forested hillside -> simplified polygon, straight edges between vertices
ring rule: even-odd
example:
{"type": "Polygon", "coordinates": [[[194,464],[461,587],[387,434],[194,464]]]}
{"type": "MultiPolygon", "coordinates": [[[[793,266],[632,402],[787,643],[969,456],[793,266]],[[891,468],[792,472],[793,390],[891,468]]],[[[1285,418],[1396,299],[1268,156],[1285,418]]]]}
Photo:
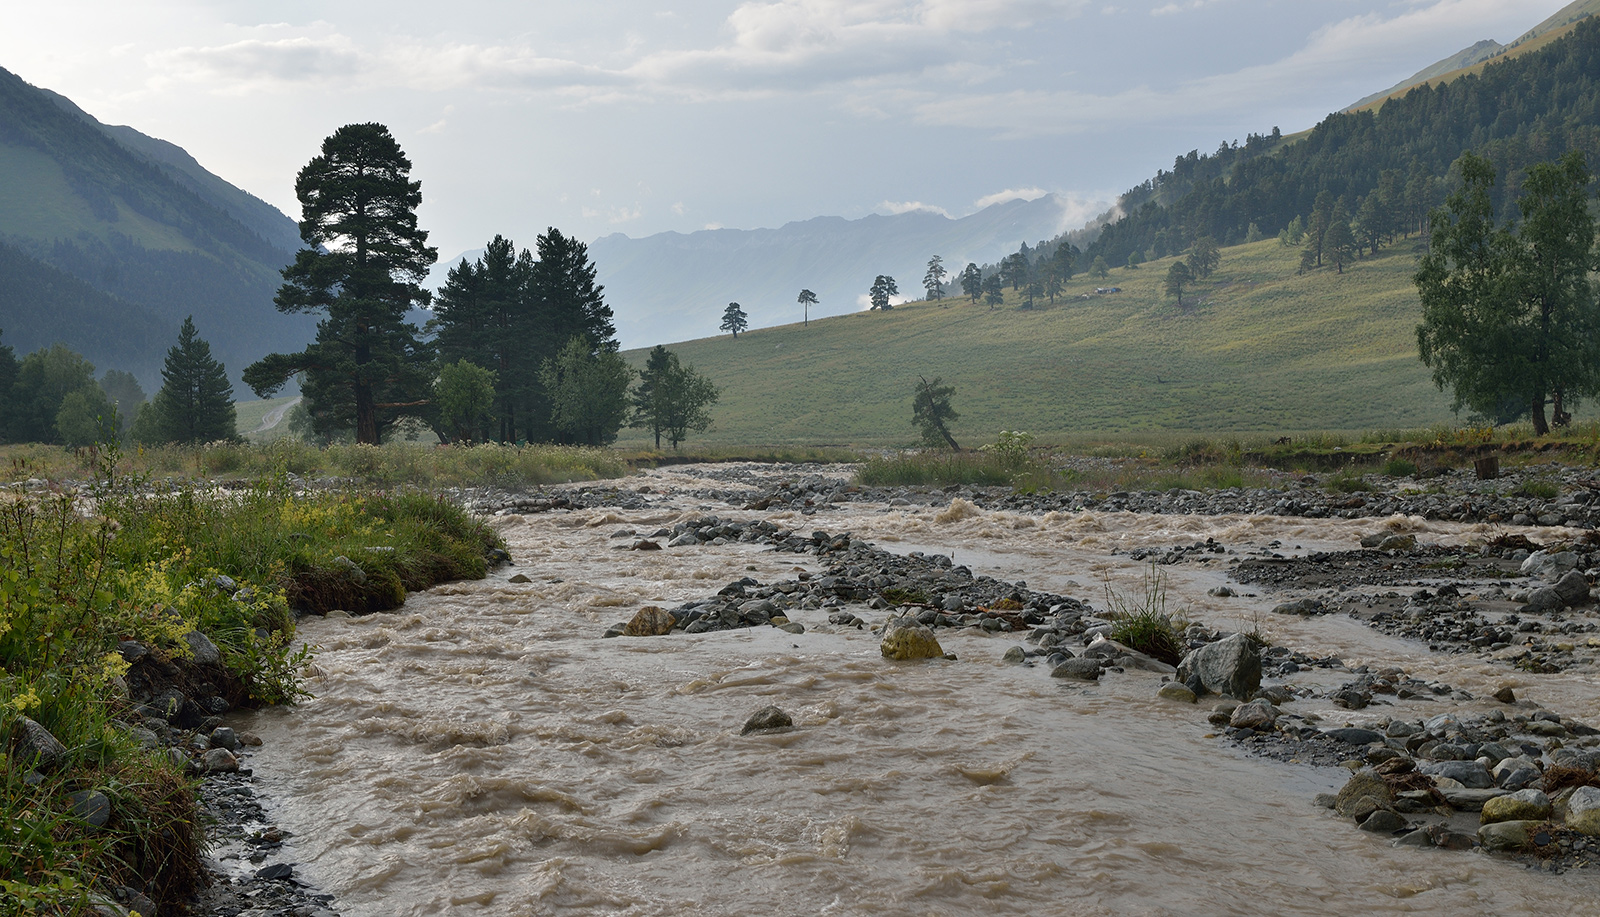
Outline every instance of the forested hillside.
{"type": "Polygon", "coordinates": [[[1584,152],[1592,164],[1600,165],[1600,19],[1579,22],[1571,34],[1534,53],[1488,64],[1479,75],[1466,75],[1436,88],[1425,84],[1375,110],[1333,114],[1296,142],[1284,142],[1275,128],[1271,135],[1251,135],[1243,145],[1225,144],[1210,156],[1192,152],[1123,196],[1124,215],[1084,250],[1085,264],[1100,256],[1111,266],[1125,263],[1131,253],[1156,257],[1183,250],[1196,236],[1209,235],[1226,245],[1245,241],[1253,224],[1259,233],[1270,236],[1311,212],[1318,194],[1325,191],[1343,199],[1350,214],[1358,214],[1367,197],[1376,193],[1395,230],[1416,229],[1427,211],[1442,198],[1442,178],[1461,154],[1470,149],[1490,159],[1506,178],[1494,190],[1501,209],[1516,198],[1523,169],[1572,149],[1584,152]]]}
{"type": "Polygon", "coordinates": [[[139,343],[169,341],[186,315],[192,315],[234,373],[266,350],[304,343],[314,327],[308,320],[267,322],[281,267],[292,257],[288,218],[203,170],[179,148],[128,129],[103,126],[63,99],[0,69],[0,242],[6,245],[7,270],[0,274],[0,327],[18,351],[30,351],[61,340],[102,368],[129,369],[153,383],[163,348],[139,343]],[[100,293],[99,298],[62,283],[63,274],[100,293]],[[75,305],[54,322],[38,320],[61,310],[64,296],[75,305]]]}

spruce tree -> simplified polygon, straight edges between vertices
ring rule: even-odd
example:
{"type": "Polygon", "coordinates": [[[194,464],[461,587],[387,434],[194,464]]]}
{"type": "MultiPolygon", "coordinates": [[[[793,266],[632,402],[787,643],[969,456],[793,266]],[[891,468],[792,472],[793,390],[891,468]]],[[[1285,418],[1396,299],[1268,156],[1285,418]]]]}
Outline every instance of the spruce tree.
{"type": "Polygon", "coordinates": [[[169,349],[162,371],[163,385],[150,406],[148,426],[141,423],[136,437],[151,442],[202,443],[236,438],[236,417],[231,388],[224,366],[212,357],[208,342],[199,338],[191,316],[186,318],[180,330],[177,344],[169,349]]]}

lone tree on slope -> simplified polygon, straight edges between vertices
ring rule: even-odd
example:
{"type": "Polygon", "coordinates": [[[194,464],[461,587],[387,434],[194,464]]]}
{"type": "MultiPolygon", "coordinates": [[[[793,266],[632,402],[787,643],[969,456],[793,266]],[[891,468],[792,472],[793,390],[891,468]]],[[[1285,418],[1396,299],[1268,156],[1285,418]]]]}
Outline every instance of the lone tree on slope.
{"type": "Polygon", "coordinates": [[[961,451],[948,428],[948,423],[958,419],[959,415],[950,404],[950,399],[954,392],[954,387],[942,384],[938,376],[931,382],[920,376],[913,402],[913,421],[921,431],[923,442],[931,447],[938,448],[947,445],[952,451],[961,451]]]}
{"type": "Polygon", "coordinates": [[[943,267],[942,256],[934,255],[928,263],[926,272],[923,281],[927,299],[934,301],[942,300],[945,292],[944,287],[944,280],[948,275],[948,271],[943,267]]]}
{"type": "Polygon", "coordinates": [[[1165,278],[1165,292],[1176,297],[1178,306],[1180,310],[1184,309],[1182,296],[1184,287],[1194,281],[1193,270],[1183,260],[1173,262],[1165,278]]]}
{"type": "Polygon", "coordinates": [[[877,275],[869,291],[870,310],[887,311],[892,310],[891,297],[899,293],[895,280],[892,276],[884,275],[877,275]]]}
{"type": "Polygon", "coordinates": [[[798,295],[797,302],[803,306],[803,325],[808,325],[809,310],[809,306],[818,303],[818,299],[815,293],[807,289],[802,289],[798,295]]]}
{"type": "Polygon", "coordinates": [[[738,302],[730,302],[726,308],[719,329],[725,331],[730,331],[735,339],[741,331],[745,330],[749,324],[747,316],[738,302]]]}

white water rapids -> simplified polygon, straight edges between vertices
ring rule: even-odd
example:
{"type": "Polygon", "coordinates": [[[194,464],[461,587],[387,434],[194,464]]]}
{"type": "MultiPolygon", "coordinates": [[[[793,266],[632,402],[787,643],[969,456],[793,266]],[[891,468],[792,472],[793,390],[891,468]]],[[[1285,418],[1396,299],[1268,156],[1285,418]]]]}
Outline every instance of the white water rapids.
{"type": "MultiPolygon", "coordinates": [[[[887,662],[873,633],[827,624],[827,610],[790,612],[808,631],[795,636],[774,628],[601,640],[603,629],[646,604],[669,606],[710,595],[744,574],[768,584],[820,569],[818,559],[739,544],[631,552],[609,534],[624,526],[646,534],[695,511],[854,535],[892,551],[935,550],[984,573],[1103,605],[1104,584],[1136,592],[1148,566],[1110,551],[1214,538],[1239,552],[1280,538],[1286,548],[1349,548],[1381,521],[1070,513],[1030,516],[988,511],[941,523],[938,508],[848,504],[816,514],[748,513],[670,493],[706,484],[689,469],[646,474],[660,504],[646,511],[590,510],[505,518],[498,526],[517,565],[411,597],[397,613],[301,622],[301,637],[320,648],[312,700],[238,723],[266,739],[249,762],[293,839],[281,854],[351,915],[1060,915],[1594,914],[1600,878],[1582,869],[1553,876],[1472,852],[1396,848],[1311,803],[1313,794],[1339,786],[1346,773],[1245,756],[1214,735],[1200,707],[1155,699],[1159,676],[1131,670],[1089,685],[1051,680],[1047,667],[1002,664],[1016,636],[940,629],[938,638],[960,661],[887,662]],[[743,720],[770,703],[794,715],[793,732],[740,737],[743,720]]],[[[1273,642],[1306,652],[1404,668],[1484,696],[1503,684],[1561,713],[1600,723],[1600,690],[1587,675],[1528,675],[1472,658],[1442,656],[1333,615],[1260,620],[1273,642]]],[[[1225,582],[1225,563],[1171,567],[1171,606],[1213,626],[1244,630],[1284,595],[1213,599],[1205,590],[1225,582]]],[[[1424,718],[1442,707],[1415,701],[1353,713],[1303,700],[1285,708],[1360,723],[1385,715],[1424,718]]],[[[1473,528],[1411,521],[1425,541],[1464,542],[1473,528]]],[[[1298,676],[1333,685],[1349,676],[1320,670],[1298,676]]],[[[851,608],[876,624],[886,613],[851,608]]]]}

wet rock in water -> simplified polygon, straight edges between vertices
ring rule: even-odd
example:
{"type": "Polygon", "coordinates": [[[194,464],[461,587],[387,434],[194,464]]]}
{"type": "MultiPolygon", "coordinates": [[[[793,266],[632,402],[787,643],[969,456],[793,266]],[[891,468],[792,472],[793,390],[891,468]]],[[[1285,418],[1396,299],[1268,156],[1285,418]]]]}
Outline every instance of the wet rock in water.
{"type": "Polygon", "coordinates": [[[1516,696],[1513,690],[1510,686],[1505,686],[1496,691],[1493,695],[1494,699],[1503,704],[1513,704],[1516,700],[1516,696]]]}
{"type": "Polygon", "coordinates": [[[202,765],[205,773],[230,773],[239,770],[239,762],[236,756],[226,748],[214,748],[205,752],[202,758],[202,765]]]}
{"type": "Polygon", "coordinates": [[[1359,823],[1362,830],[1378,833],[1392,833],[1407,828],[1408,824],[1404,818],[1393,811],[1380,809],[1376,811],[1359,823]]]}
{"type": "Polygon", "coordinates": [[[623,628],[622,632],[623,636],[658,636],[670,633],[675,623],[675,619],[669,612],[657,606],[643,606],[623,628]]]}
{"type": "Polygon", "coordinates": [[[1280,712],[1269,703],[1263,700],[1255,700],[1240,705],[1232,713],[1229,722],[1230,728],[1249,728],[1259,732],[1272,730],[1280,712]]]}
{"type": "Polygon", "coordinates": [[[747,735],[753,733],[769,733],[788,730],[793,728],[793,722],[791,716],[775,705],[770,705],[759,710],[748,718],[741,730],[741,735],[747,735]]]}
{"type": "Polygon", "coordinates": [[[1362,800],[1371,799],[1378,807],[1392,805],[1393,795],[1388,783],[1375,773],[1365,770],[1355,773],[1338,792],[1334,808],[1341,816],[1354,817],[1365,805],[1362,800]]]}
{"type": "Polygon", "coordinates": [[[218,727],[210,733],[209,742],[212,747],[223,748],[236,752],[241,747],[241,743],[235,731],[229,727],[218,727]]]}
{"type": "Polygon", "coordinates": [[[1005,651],[1001,661],[1012,664],[1019,664],[1024,662],[1026,658],[1026,652],[1021,646],[1014,646],[1005,651]]]}
{"type": "Polygon", "coordinates": [[[515,584],[524,584],[531,583],[532,579],[523,573],[517,573],[508,578],[507,582],[515,584]]]}
{"type": "Polygon", "coordinates": [[[285,880],[291,878],[294,872],[292,865],[279,863],[267,866],[257,870],[255,874],[256,879],[271,880],[285,880]]]}
{"type": "Polygon", "coordinates": [[[1374,730],[1355,727],[1342,727],[1327,730],[1322,734],[1329,738],[1342,743],[1353,745],[1366,745],[1383,741],[1383,735],[1374,730]]]}
{"type": "Polygon", "coordinates": [[[1482,807],[1480,821],[1485,824],[1496,822],[1520,820],[1535,820],[1542,821],[1548,819],[1552,810],[1551,800],[1541,790],[1529,788],[1517,791],[1485,801],[1482,807]]]}
{"type": "Polygon", "coordinates": [[[885,658],[896,660],[908,660],[943,657],[944,653],[931,629],[909,617],[898,617],[886,623],[879,649],[885,658]]]}
{"type": "Polygon", "coordinates": [[[1426,828],[1419,828],[1411,831],[1394,841],[1394,846],[1429,848],[1435,846],[1432,836],[1426,828]]]}
{"type": "Polygon", "coordinates": [[[1539,821],[1527,820],[1497,822],[1483,825],[1478,830],[1478,840],[1484,850],[1492,852],[1518,852],[1528,849],[1532,844],[1533,835],[1542,823],[1539,821]]]}
{"type": "Polygon", "coordinates": [[[31,764],[45,770],[55,769],[66,762],[69,754],[68,749],[43,726],[30,718],[24,716],[20,718],[21,729],[15,757],[22,762],[31,764]]]}
{"type": "Polygon", "coordinates": [[[1276,614],[1291,615],[1308,617],[1326,614],[1329,610],[1322,601],[1308,597],[1294,601],[1277,605],[1271,611],[1276,614]]]}
{"type": "Polygon", "coordinates": [[[1583,573],[1577,570],[1573,570],[1568,572],[1551,587],[1559,596],[1564,606],[1575,606],[1589,602],[1590,592],[1589,583],[1583,573]]]}
{"type": "Polygon", "coordinates": [[[1378,551],[1408,551],[1417,547],[1417,540],[1415,535],[1407,534],[1394,534],[1386,537],[1376,545],[1378,551]]]}
{"type": "Polygon", "coordinates": [[[1600,788],[1589,786],[1576,788],[1566,802],[1566,826],[1589,836],[1600,836],[1600,788]]]}
{"type": "Polygon", "coordinates": [[[1261,685],[1261,658],[1258,646],[1242,633],[1233,635],[1196,649],[1184,657],[1179,667],[1178,678],[1187,683],[1191,676],[1197,676],[1206,690],[1242,699],[1250,697],[1261,685]]]}
{"type": "Polygon", "coordinates": [[[662,546],[658,542],[648,539],[642,539],[633,543],[630,549],[640,551],[657,551],[662,550],[662,546]]]}
{"type": "Polygon", "coordinates": [[[1182,683],[1171,681],[1162,684],[1157,693],[1158,697],[1190,704],[1197,703],[1197,698],[1195,693],[1182,683]]]}
{"type": "Polygon", "coordinates": [[[1052,669],[1050,677],[1083,681],[1098,681],[1102,671],[1100,660],[1094,658],[1084,657],[1066,660],[1052,669]]]}
{"type": "Polygon", "coordinates": [[[1468,850],[1476,846],[1477,840],[1473,835],[1455,830],[1445,823],[1436,823],[1425,828],[1435,847],[1453,850],[1468,850]]]}
{"type": "Polygon", "coordinates": [[[105,794],[90,789],[71,793],[68,798],[71,814],[96,829],[105,827],[109,822],[112,812],[111,801],[105,794]]]}

